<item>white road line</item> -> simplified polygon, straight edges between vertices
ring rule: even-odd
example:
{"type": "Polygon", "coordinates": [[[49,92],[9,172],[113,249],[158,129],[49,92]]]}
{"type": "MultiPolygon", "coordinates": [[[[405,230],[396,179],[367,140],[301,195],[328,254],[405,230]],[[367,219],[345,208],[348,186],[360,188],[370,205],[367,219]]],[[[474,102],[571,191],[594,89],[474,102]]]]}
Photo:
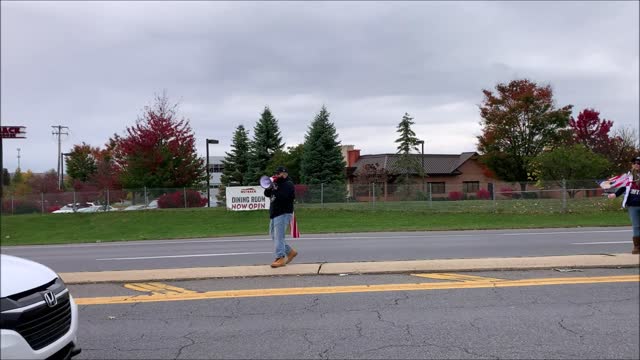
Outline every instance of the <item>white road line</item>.
{"type": "Polygon", "coordinates": [[[116,258],[111,258],[95,259],[98,261],[105,261],[126,260],[137,260],[152,259],[175,258],[200,257],[207,257],[224,256],[243,255],[266,254],[270,254],[273,252],[244,252],[242,253],[228,253],[206,254],[201,254],[179,255],[156,256],[140,257],[116,258]]]}
{"type": "Polygon", "coordinates": [[[574,245],[589,245],[608,244],[622,244],[633,243],[630,241],[613,241],[609,242],[589,242],[573,243],[570,244],[574,245]]]}
{"type": "Polygon", "coordinates": [[[570,234],[574,234],[597,233],[613,233],[626,232],[630,232],[633,230],[629,229],[629,230],[622,229],[620,230],[604,230],[582,231],[574,231],[552,232],[541,232],[537,233],[533,232],[526,233],[514,233],[494,234],[501,236],[514,236],[537,235],[549,235],[570,234]]]}
{"type": "MultiPolygon", "coordinates": [[[[498,233],[482,233],[465,234],[403,235],[396,235],[360,236],[309,237],[303,237],[291,241],[324,240],[382,240],[408,238],[441,238],[464,237],[493,236],[511,236],[544,235],[581,234],[600,233],[624,233],[631,232],[631,229],[621,229],[619,230],[606,230],[562,231],[538,232],[498,233]]],[[[45,248],[49,249],[62,248],[101,247],[138,246],[173,244],[222,243],[231,242],[242,242],[273,241],[268,238],[257,238],[255,239],[220,239],[198,240],[193,239],[175,240],[152,240],[142,241],[138,240],[97,243],[39,245],[25,246],[5,246],[1,247],[2,251],[40,249],[45,248]]]]}

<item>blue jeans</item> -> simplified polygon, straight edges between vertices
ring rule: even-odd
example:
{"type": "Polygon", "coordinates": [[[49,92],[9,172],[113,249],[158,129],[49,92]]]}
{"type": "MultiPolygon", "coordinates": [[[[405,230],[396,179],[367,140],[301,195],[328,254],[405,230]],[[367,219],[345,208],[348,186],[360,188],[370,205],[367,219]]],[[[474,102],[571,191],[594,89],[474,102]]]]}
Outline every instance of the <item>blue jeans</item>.
{"type": "Polygon", "coordinates": [[[632,206],[628,207],[628,212],[632,223],[633,235],[635,237],[640,237],[640,206],[632,206]]]}
{"type": "Polygon", "coordinates": [[[274,218],[270,220],[270,234],[275,246],[275,254],[276,258],[284,257],[291,252],[291,247],[286,243],[285,238],[285,234],[286,228],[289,224],[292,218],[292,214],[284,214],[274,218]]]}

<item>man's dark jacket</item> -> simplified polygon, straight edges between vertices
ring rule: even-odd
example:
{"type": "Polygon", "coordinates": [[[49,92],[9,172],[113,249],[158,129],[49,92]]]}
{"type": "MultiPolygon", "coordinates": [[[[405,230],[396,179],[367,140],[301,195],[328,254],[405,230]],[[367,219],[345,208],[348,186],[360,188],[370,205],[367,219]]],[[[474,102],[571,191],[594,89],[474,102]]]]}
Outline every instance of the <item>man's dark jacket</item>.
{"type": "Polygon", "coordinates": [[[264,195],[271,198],[270,208],[269,210],[271,219],[284,214],[289,214],[293,213],[294,209],[295,190],[293,182],[288,178],[277,178],[276,183],[276,188],[269,188],[264,190],[264,195]]]}

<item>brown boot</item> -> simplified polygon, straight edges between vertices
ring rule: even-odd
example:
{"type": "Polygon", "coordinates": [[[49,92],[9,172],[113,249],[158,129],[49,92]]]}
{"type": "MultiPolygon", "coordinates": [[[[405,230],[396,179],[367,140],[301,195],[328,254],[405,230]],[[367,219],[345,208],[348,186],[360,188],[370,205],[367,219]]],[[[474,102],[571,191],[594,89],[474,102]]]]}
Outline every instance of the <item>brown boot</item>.
{"type": "Polygon", "coordinates": [[[281,258],[277,258],[271,265],[272,268],[276,268],[285,266],[285,261],[284,257],[279,257],[281,258]]]}
{"type": "Polygon", "coordinates": [[[633,237],[633,247],[632,254],[640,254],[640,237],[633,237]]]}
{"type": "Polygon", "coordinates": [[[298,253],[295,249],[291,248],[291,250],[287,256],[286,264],[290,263],[297,255],[298,253]]]}

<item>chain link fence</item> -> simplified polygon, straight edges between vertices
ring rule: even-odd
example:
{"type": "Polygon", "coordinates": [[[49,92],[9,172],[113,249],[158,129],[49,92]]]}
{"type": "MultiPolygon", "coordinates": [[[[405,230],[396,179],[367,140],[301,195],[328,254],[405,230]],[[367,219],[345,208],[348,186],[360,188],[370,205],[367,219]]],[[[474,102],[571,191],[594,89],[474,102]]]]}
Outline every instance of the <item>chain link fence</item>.
{"type": "MultiPolygon", "coordinates": [[[[620,209],[620,199],[610,201],[594,179],[578,181],[561,181],[542,185],[538,183],[485,183],[448,184],[442,183],[407,184],[389,184],[381,183],[296,185],[296,207],[301,208],[399,210],[421,209],[438,212],[543,213],[592,212],[620,209]]],[[[206,188],[151,188],[95,191],[91,192],[66,192],[33,194],[17,196],[5,191],[2,200],[2,214],[61,213],[148,210],[167,208],[198,208],[207,207],[207,193],[206,188]]],[[[211,192],[210,207],[225,207],[224,203],[215,201],[217,190],[211,192]]]]}
{"type": "MultiPolygon", "coordinates": [[[[142,210],[149,210],[161,208],[183,208],[206,207],[207,203],[206,199],[207,193],[206,188],[144,188],[140,189],[133,189],[113,190],[107,189],[100,191],[77,191],[21,195],[17,195],[5,192],[2,200],[1,209],[2,215],[12,215],[38,213],[74,213],[142,210]]],[[[211,205],[216,206],[215,201],[211,205]]]]}

